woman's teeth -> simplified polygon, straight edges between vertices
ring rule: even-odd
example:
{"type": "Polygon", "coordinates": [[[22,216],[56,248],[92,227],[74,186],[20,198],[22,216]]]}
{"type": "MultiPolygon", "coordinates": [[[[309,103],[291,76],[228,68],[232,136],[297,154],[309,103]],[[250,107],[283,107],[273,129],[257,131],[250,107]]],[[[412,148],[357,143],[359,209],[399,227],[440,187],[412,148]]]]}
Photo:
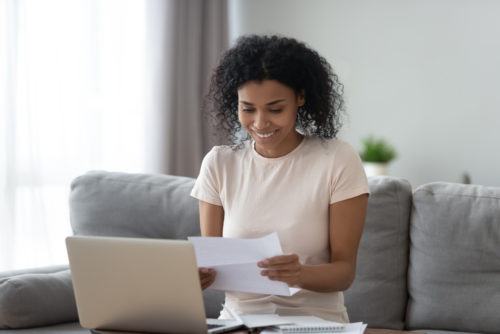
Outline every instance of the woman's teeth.
{"type": "Polygon", "coordinates": [[[263,134],[259,133],[256,132],[257,136],[259,136],[261,138],[267,138],[271,136],[276,132],[274,131],[272,132],[263,134]]]}

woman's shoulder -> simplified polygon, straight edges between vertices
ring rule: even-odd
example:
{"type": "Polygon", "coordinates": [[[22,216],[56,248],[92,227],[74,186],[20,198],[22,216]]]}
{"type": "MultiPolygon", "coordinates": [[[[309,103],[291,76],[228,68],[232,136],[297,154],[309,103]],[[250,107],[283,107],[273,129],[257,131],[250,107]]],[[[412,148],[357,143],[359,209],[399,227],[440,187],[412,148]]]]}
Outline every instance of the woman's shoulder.
{"type": "Polygon", "coordinates": [[[247,140],[238,144],[228,145],[221,145],[213,146],[211,150],[208,154],[223,155],[236,155],[246,151],[247,150],[251,148],[251,141],[247,140]]]}
{"type": "Polygon", "coordinates": [[[211,155],[228,154],[232,150],[232,146],[228,145],[216,145],[218,146],[213,146],[211,150],[209,151],[207,155],[211,155]]]}
{"type": "Polygon", "coordinates": [[[225,162],[229,161],[233,159],[237,159],[243,154],[248,151],[250,147],[250,143],[244,142],[236,145],[218,145],[213,147],[206,155],[204,159],[205,160],[209,161],[225,162]]]}

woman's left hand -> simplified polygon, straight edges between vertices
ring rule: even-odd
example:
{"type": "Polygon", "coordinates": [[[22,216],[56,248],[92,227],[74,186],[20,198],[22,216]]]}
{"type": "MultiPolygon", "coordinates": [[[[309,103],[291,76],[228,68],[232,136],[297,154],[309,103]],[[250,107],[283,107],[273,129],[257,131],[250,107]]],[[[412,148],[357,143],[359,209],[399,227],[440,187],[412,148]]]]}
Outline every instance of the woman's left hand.
{"type": "Polygon", "coordinates": [[[258,262],[258,266],[265,269],[261,271],[261,275],[266,276],[272,280],[286,282],[289,286],[293,286],[297,287],[300,286],[300,281],[301,275],[303,268],[299,261],[299,257],[295,254],[291,254],[287,255],[281,255],[265,259],[265,260],[258,262]]]}

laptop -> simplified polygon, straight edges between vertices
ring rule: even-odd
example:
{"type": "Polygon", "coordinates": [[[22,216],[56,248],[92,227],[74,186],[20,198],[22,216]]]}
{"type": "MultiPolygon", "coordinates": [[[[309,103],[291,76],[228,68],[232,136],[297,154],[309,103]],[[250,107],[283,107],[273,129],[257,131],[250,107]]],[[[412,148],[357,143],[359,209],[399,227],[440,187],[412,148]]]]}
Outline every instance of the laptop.
{"type": "Polygon", "coordinates": [[[182,240],[148,239],[129,238],[72,236],[66,239],[66,243],[80,324],[94,332],[189,333],[222,333],[242,327],[241,321],[235,320],[206,319],[194,248],[190,242],[182,240]]]}

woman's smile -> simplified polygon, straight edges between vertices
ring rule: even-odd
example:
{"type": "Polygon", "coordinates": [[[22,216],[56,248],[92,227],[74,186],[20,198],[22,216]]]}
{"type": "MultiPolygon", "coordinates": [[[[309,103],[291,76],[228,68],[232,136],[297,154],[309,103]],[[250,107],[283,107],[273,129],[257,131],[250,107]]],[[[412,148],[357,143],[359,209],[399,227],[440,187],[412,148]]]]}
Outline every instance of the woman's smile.
{"type": "Polygon", "coordinates": [[[253,130],[253,133],[256,134],[257,137],[263,140],[268,140],[275,136],[274,135],[280,130],[276,130],[269,132],[260,132],[256,130],[253,130]]]}
{"type": "Polygon", "coordinates": [[[298,94],[291,88],[275,80],[263,80],[262,82],[252,81],[248,82],[238,89],[239,107],[238,115],[240,123],[247,131],[255,142],[255,150],[261,155],[265,157],[272,158],[283,156],[289,153],[301,142],[303,136],[298,133],[295,128],[298,108],[304,104],[305,100],[302,94],[298,94]]]}

